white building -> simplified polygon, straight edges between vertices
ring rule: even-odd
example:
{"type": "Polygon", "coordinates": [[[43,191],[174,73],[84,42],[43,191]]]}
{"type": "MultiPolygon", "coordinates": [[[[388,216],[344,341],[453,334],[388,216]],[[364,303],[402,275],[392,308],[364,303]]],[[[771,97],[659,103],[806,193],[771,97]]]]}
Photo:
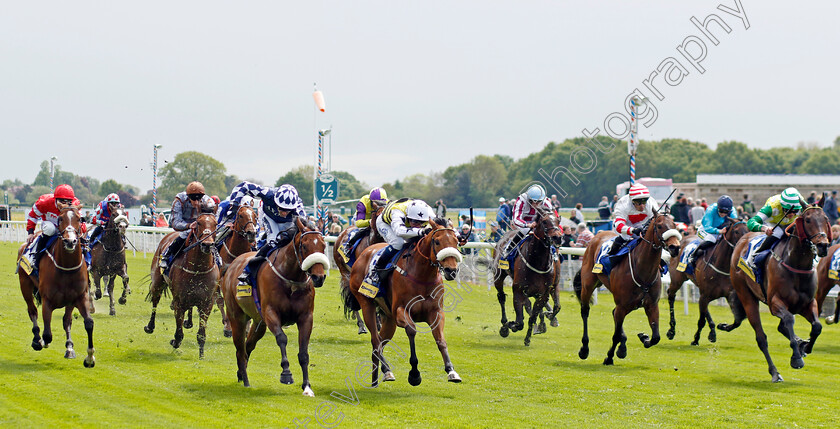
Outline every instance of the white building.
{"type": "Polygon", "coordinates": [[[836,190],[840,190],[840,175],[784,175],[780,174],[758,175],[736,174],[697,174],[696,183],[673,183],[678,193],[684,193],[686,197],[696,198],[706,198],[709,204],[717,200],[720,195],[729,194],[737,206],[743,200],[744,194],[748,195],[757,208],[761,207],[769,196],[777,194],[787,187],[796,187],[804,198],[808,198],[811,192],[815,192],[818,200],[822,192],[830,193],[836,190]]]}

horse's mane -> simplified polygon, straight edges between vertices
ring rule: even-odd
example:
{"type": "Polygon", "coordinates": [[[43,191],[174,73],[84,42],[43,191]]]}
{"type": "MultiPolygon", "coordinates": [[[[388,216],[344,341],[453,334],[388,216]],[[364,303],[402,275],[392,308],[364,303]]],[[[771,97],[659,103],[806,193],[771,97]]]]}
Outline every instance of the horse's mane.
{"type": "Polygon", "coordinates": [[[436,217],[438,218],[433,218],[431,221],[440,226],[445,227],[449,227],[449,220],[444,218],[436,217]]]}

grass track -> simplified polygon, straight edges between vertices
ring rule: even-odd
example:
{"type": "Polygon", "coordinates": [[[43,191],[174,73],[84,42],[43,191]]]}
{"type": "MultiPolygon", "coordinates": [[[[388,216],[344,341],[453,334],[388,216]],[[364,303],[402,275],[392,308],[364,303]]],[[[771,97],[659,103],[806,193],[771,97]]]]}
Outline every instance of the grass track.
{"type": "MultiPolygon", "coordinates": [[[[611,367],[601,365],[610,341],[612,326],[610,298],[604,296],[591,315],[591,358],[582,362],[577,356],[581,330],[579,307],[570,293],[563,293],[560,326],[534,338],[530,348],[523,347],[521,331],[505,339],[498,337],[499,312],[495,294],[478,285],[446,317],[446,334],[452,359],[464,383],[446,383],[439,353],[430,334],[417,334],[417,344],[423,383],[416,388],[407,384],[408,361],[388,352],[398,380],[376,389],[363,388],[355,378],[356,365],[370,360],[369,336],[357,336],[355,325],[343,319],[334,271],[324,287],[317,291],[315,326],[310,347],[311,379],[316,398],[302,397],[295,328],[287,329],[294,386],[279,384],[280,351],[269,334],[260,342],[251,358],[249,374],[253,388],[247,389],[237,383],[233,344],[222,336],[219,312],[211,315],[205,359],[199,362],[194,328],[188,331],[181,349],[173,350],[169,344],[174,331],[174,318],[166,300],[161,303],[154,335],[142,332],[152,307],[143,299],[149,287],[140,280],[148,273],[149,259],[129,257],[129,269],[134,292],[126,306],[117,306],[117,317],[107,316],[107,300],[98,300],[95,321],[96,368],[83,369],[85,334],[80,318],[75,320],[72,331],[79,359],[64,360],[60,311],[54,313],[52,346],[37,353],[30,348],[31,329],[13,270],[15,245],[0,242],[0,424],[5,427],[127,427],[294,427],[294,420],[310,418],[309,427],[316,427],[315,410],[328,399],[336,404],[331,420],[342,412],[340,426],[433,427],[534,427],[538,426],[627,427],[836,427],[837,385],[840,374],[840,327],[827,325],[802,370],[789,367],[790,350],[786,340],[775,330],[778,320],[767,313],[762,313],[772,355],[786,382],[773,385],[748,323],[732,333],[719,332],[717,344],[710,344],[704,335],[700,347],[689,346],[696,325],[697,309],[693,304],[690,316],[678,316],[677,338],[660,344],[644,350],[635,334],[649,329],[641,309],[627,318],[628,356],[611,367]],[[356,406],[329,397],[333,390],[349,396],[346,378],[350,378],[360,401],[356,406]]],[[[732,320],[727,308],[711,306],[716,323],[732,320]]],[[[396,331],[396,345],[407,351],[409,346],[403,330],[396,331]]],[[[806,338],[809,328],[802,318],[797,318],[797,333],[806,338]]],[[[667,315],[667,302],[661,301],[662,316],[667,315]]],[[[358,378],[369,383],[369,373],[358,378]]]]}

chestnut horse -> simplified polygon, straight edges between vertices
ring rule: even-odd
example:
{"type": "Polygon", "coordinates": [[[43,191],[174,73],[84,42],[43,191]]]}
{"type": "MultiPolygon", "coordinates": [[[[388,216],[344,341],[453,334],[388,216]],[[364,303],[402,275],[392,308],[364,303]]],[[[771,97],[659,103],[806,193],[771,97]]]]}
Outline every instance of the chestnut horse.
{"type": "Polygon", "coordinates": [[[216,252],[214,244],[214,237],[216,226],[216,220],[213,214],[205,213],[199,215],[184,244],[185,249],[171,264],[168,279],[163,276],[158,264],[162,251],[178,236],[178,232],[169,233],[160,243],[151,262],[151,284],[147,300],[151,301],[153,307],[149,323],[144,328],[145,332],[150,334],[154,332],[155,326],[156,309],[162,295],[169,289],[172,293],[172,301],[170,307],[174,310],[176,323],[175,338],[169,342],[175,348],[179,348],[184,336],[183,329],[185,311],[194,306],[198,308],[200,321],[197,339],[199,346],[199,358],[203,358],[204,352],[206,326],[213,304],[213,298],[218,286],[219,269],[216,263],[216,252]]]}
{"type": "Polygon", "coordinates": [[[104,279],[106,286],[106,293],[110,299],[110,307],[109,314],[112,316],[116,315],[114,297],[114,281],[117,276],[122,277],[123,291],[118,304],[125,305],[127,300],[127,296],[131,293],[125,255],[124,237],[129,222],[122,209],[119,209],[104,227],[101,237],[98,243],[91,248],[91,257],[90,270],[95,288],[95,294],[91,291],[92,298],[100,299],[102,295],[100,287],[100,279],[104,279]]]}
{"type": "MultiPolygon", "coordinates": [[[[529,312],[528,328],[524,341],[525,346],[530,346],[530,339],[537,316],[543,317],[542,310],[547,303],[549,296],[554,297],[554,307],[548,318],[554,320],[560,309],[557,292],[560,276],[561,261],[553,257],[552,246],[559,246],[562,241],[562,232],[557,217],[552,213],[540,213],[534,229],[518,250],[518,255],[512,268],[496,270],[494,283],[502,313],[500,333],[501,337],[507,337],[510,331],[516,332],[524,328],[523,309],[532,297],[536,300],[529,312]],[[505,305],[504,281],[507,276],[511,276],[516,317],[515,321],[507,321],[505,305]]],[[[493,267],[498,267],[500,257],[509,240],[502,239],[497,243],[493,267]]],[[[545,323],[541,322],[542,333],[545,329],[545,323]]]]}
{"type": "MultiPolygon", "coordinates": [[[[818,257],[826,256],[831,233],[829,220],[822,209],[824,198],[817,203],[805,207],[797,220],[785,229],[785,234],[775,246],[765,265],[764,285],[759,285],[738,266],[739,257],[745,256],[749,241],[762,232],[746,234],[737,244],[731,260],[731,281],[746,315],[756,334],[756,341],[768,364],[768,370],[774,383],[783,381],[769,354],[767,340],[761,324],[759,309],[759,301],[768,305],[772,314],[780,319],[777,330],[788,338],[793,351],[790,361],[791,368],[799,369],[804,366],[803,356],[811,352],[822,327],[818,319],[819,313],[815,296],[817,281],[813,264],[815,246],[818,257]],[[795,314],[801,314],[811,325],[810,338],[806,341],[796,336],[793,328],[795,314]]],[[[738,326],[743,319],[738,320],[737,315],[733,326],[717,326],[723,330],[728,331],[738,326]]]]}
{"type": "Polygon", "coordinates": [[[440,271],[448,281],[455,280],[462,256],[458,249],[458,239],[455,230],[447,226],[446,219],[434,219],[430,224],[432,230],[421,238],[406,243],[407,248],[397,262],[395,270],[388,280],[383,280],[383,286],[388,283],[385,297],[374,299],[361,295],[359,289],[366,275],[371,259],[376,252],[387,245],[383,243],[372,245],[363,251],[351,270],[350,287],[342,291],[345,312],[361,309],[366,326],[371,333],[373,371],[371,388],[379,385],[379,370],[381,362],[384,381],[391,381],[395,379],[389,365],[382,355],[383,347],[392,339],[397,326],[404,328],[409,340],[411,369],[408,376],[409,383],[413,386],[419,385],[422,381],[415,349],[416,321],[428,323],[444,362],[444,368],[450,382],[460,382],[461,378],[455,371],[449,356],[444,331],[445,315],[440,305],[446,294],[440,271]],[[377,331],[376,318],[377,308],[382,312],[381,329],[377,331]]]}
{"type": "Polygon", "coordinates": [[[736,304],[736,297],[730,281],[730,261],[735,244],[748,230],[746,223],[728,218],[721,228],[722,232],[717,243],[702,256],[696,260],[694,273],[691,275],[675,270],[687,244],[698,237],[694,236],[683,238],[683,245],[679,257],[671,259],[669,272],[671,283],[667,291],[670,313],[670,327],[666,334],[668,339],[672,340],[675,335],[676,322],[674,312],[674,304],[677,293],[685,281],[689,279],[700,289],[699,308],[699,317],[697,325],[697,330],[691,345],[699,345],[700,333],[708,321],[709,329],[708,340],[712,343],[716,342],[716,334],[715,325],[708,308],[709,303],[718,298],[726,297],[730,303],[733,313],[739,311],[740,306],[736,304]]]}
{"type": "Polygon", "coordinates": [[[601,284],[611,291],[615,304],[613,315],[615,328],[611,345],[603,364],[612,365],[614,355],[621,359],[626,357],[626,336],[623,330],[625,316],[635,309],[644,307],[652,333],[650,337],[643,333],[637,334],[646,349],[660,342],[658,304],[661,288],[660,261],[663,249],[667,249],[672,258],[677,256],[680,249],[680,233],[675,229],[675,225],[671,217],[663,213],[654,212],[653,217],[644,226],[639,243],[613,267],[609,275],[592,273],[596,255],[603,242],[617,234],[611,231],[601,231],[589,242],[582,259],[582,269],[575,275],[574,288],[581,305],[581,315],[583,322],[582,346],[579,351],[579,358],[586,359],[589,353],[588,319],[590,308],[590,300],[595,289],[601,284]]]}
{"type": "MultiPolygon", "coordinates": [[[[340,283],[340,290],[342,294],[349,286],[350,273],[351,269],[345,261],[340,250],[349,238],[350,232],[358,229],[357,227],[351,226],[340,233],[333,246],[333,258],[339,270],[341,276],[340,283]]],[[[384,207],[378,207],[372,216],[371,220],[369,233],[359,239],[358,243],[355,248],[355,255],[357,260],[362,251],[370,245],[385,242],[374,225],[378,216],[384,209],[384,207]]],[[[363,319],[358,310],[356,310],[344,315],[348,317],[352,313],[357,322],[358,330],[358,334],[363,334],[367,333],[363,319]]]]}
{"type": "MultiPolygon", "coordinates": [[[[817,280],[818,286],[816,294],[817,308],[819,313],[821,310],[829,292],[835,285],[840,285],[840,281],[829,278],[829,270],[832,256],[836,250],[840,249],[840,243],[829,248],[826,257],[820,259],[817,269],[817,280]]],[[[825,322],[828,326],[840,321],[840,295],[835,300],[834,314],[826,317],[825,322]]]]}
{"type": "MultiPolygon", "coordinates": [[[[79,237],[81,219],[77,207],[63,208],[59,214],[58,238],[52,246],[44,251],[45,255],[39,261],[39,279],[33,278],[22,269],[18,269],[19,282],[23,297],[26,302],[34,336],[31,345],[33,349],[37,351],[49,346],[52,340],[51,323],[53,310],[64,307],[63,325],[66,335],[66,346],[65,358],[75,358],[74,344],[71,338],[71,328],[74,308],[78,309],[83,319],[88,338],[87,356],[82,364],[89,369],[95,365],[93,338],[94,321],[90,313],[88,294],[89,288],[88,274],[79,237]],[[37,321],[37,310],[35,299],[41,304],[44,328],[42,340],[37,321]]],[[[26,247],[23,243],[18,252],[18,261],[26,247]]]]}
{"type": "Polygon", "coordinates": [[[238,381],[242,381],[245,387],[251,387],[246,370],[251,353],[268,328],[272,333],[281,351],[281,384],[293,384],[286,348],[288,340],[282,327],[297,324],[299,346],[298,359],[303,375],[303,396],[314,396],[309,380],[309,356],[308,347],[313,326],[315,289],[322,286],[330,263],[324,252],[327,246],[320,231],[305,226],[298,217],[296,221],[297,232],[290,243],[272,253],[258,271],[255,288],[261,304],[260,311],[256,306],[251,288],[247,286],[241,297],[237,292],[238,278],[249,261],[257,253],[251,252],[239,256],[232,262],[220,284],[225,301],[227,316],[230,321],[236,353],[238,381]],[[253,321],[248,329],[248,320],[253,321]]]}

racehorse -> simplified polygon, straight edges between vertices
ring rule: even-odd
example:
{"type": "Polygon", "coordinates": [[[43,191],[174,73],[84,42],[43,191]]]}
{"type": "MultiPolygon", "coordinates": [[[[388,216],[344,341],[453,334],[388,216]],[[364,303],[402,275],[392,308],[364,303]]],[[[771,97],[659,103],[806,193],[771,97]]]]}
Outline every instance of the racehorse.
{"type": "MultiPolygon", "coordinates": [[[[220,270],[220,279],[223,277],[228,267],[237,256],[252,251],[255,244],[257,220],[256,212],[250,206],[242,205],[237,211],[236,218],[230,230],[232,233],[223,238],[221,243],[220,256],[222,263],[220,270]]],[[[223,329],[223,335],[229,338],[232,334],[231,327],[224,308],[224,299],[219,289],[214,295],[216,304],[222,317],[223,329]]],[[[191,329],[193,325],[192,318],[193,312],[192,306],[188,311],[184,326],[185,329],[191,329]]],[[[223,234],[219,233],[217,237],[223,234]]]]}
{"type": "Polygon", "coordinates": [[[204,351],[206,326],[213,304],[213,297],[216,291],[219,277],[219,269],[216,263],[214,240],[216,220],[212,213],[202,213],[198,217],[184,245],[186,249],[170,264],[169,279],[164,277],[159,267],[160,256],[166,247],[178,236],[178,232],[169,233],[160,243],[151,262],[151,285],[147,300],[151,301],[153,307],[149,323],[144,328],[145,332],[150,334],[154,332],[156,311],[161,296],[169,289],[172,293],[172,301],[170,306],[175,312],[176,327],[174,339],[169,342],[175,348],[179,348],[184,336],[183,331],[184,315],[187,310],[194,306],[198,308],[200,320],[197,336],[199,347],[199,357],[203,359],[204,351]]]}
{"type": "MultiPolygon", "coordinates": [[[[340,291],[343,293],[349,286],[350,273],[351,269],[345,261],[341,251],[342,247],[348,239],[351,231],[359,229],[355,226],[351,226],[339,234],[333,246],[333,260],[335,261],[341,275],[340,284],[340,291]]],[[[384,209],[384,205],[376,209],[370,221],[370,232],[361,238],[355,248],[355,255],[357,260],[362,251],[370,245],[384,242],[375,225],[376,220],[379,215],[384,209]]],[[[358,334],[363,334],[367,333],[363,319],[358,310],[352,312],[354,318],[356,319],[358,328],[358,334]]]]}
{"type": "MultiPolygon", "coordinates": [[[[58,237],[52,246],[44,251],[46,255],[39,260],[39,279],[33,278],[22,269],[18,269],[18,273],[21,291],[28,308],[28,313],[33,325],[32,331],[34,336],[31,345],[34,350],[38,351],[48,346],[52,341],[51,323],[53,310],[64,307],[63,325],[66,335],[65,358],[75,358],[74,344],[71,338],[71,328],[74,307],[78,310],[83,319],[88,338],[87,356],[83,363],[84,367],[91,368],[95,365],[93,338],[94,321],[91,316],[88,297],[89,285],[88,274],[79,237],[81,218],[76,207],[63,208],[59,214],[58,237]],[[35,299],[41,304],[44,328],[42,340],[37,321],[37,310],[35,299]]],[[[19,261],[27,245],[23,243],[18,252],[19,261]]]]}
{"type": "MultiPolygon", "coordinates": [[[[496,270],[494,283],[502,313],[500,333],[501,337],[507,337],[510,331],[516,332],[524,328],[523,309],[532,297],[536,300],[529,312],[528,328],[524,342],[525,346],[530,346],[530,339],[537,316],[543,316],[542,311],[550,296],[554,297],[554,309],[549,315],[549,319],[554,319],[559,311],[557,286],[559,282],[561,261],[552,253],[552,246],[559,246],[562,241],[562,232],[557,217],[552,213],[541,213],[536,221],[536,226],[518,250],[518,256],[511,268],[496,270]],[[508,322],[506,314],[505,303],[504,281],[507,276],[511,276],[514,299],[514,306],[517,320],[508,322]]],[[[499,261],[509,240],[501,240],[496,246],[494,266],[498,267],[499,261]]],[[[544,321],[541,325],[544,332],[545,328],[544,321]]]]}
{"type": "Polygon", "coordinates": [[[595,289],[601,284],[611,291],[616,306],[613,311],[615,329],[612,338],[612,344],[603,363],[605,365],[612,365],[614,355],[621,359],[626,357],[626,336],[623,330],[623,323],[626,315],[635,309],[644,307],[652,333],[650,337],[643,333],[637,334],[646,349],[660,342],[659,327],[659,312],[658,303],[661,287],[660,262],[663,249],[667,249],[672,258],[677,256],[680,249],[680,233],[676,230],[673,220],[664,213],[654,212],[653,217],[645,225],[642,231],[639,243],[613,267],[609,275],[592,273],[596,255],[603,242],[617,234],[610,231],[599,232],[590,242],[585,251],[582,261],[582,267],[574,279],[574,288],[581,305],[581,315],[583,322],[582,346],[579,351],[579,358],[586,359],[589,353],[588,319],[590,308],[590,300],[595,289]]]}
{"type": "MultiPolygon", "coordinates": [[[[407,248],[397,262],[395,271],[391,276],[384,298],[373,299],[361,294],[359,290],[365,277],[373,255],[384,247],[385,243],[371,245],[363,251],[351,270],[350,287],[342,291],[345,314],[361,309],[365,323],[371,334],[372,354],[372,387],[378,386],[380,363],[384,381],[391,381],[395,379],[389,365],[382,355],[384,346],[392,339],[397,326],[404,328],[409,339],[411,368],[407,381],[413,386],[419,385],[422,381],[415,349],[416,322],[424,322],[429,325],[443,359],[449,382],[460,382],[461,378],[455,371],[449,356],[444,331],[445,315],[440,305],[446,294],[440,272],[450,281],[455,279],[462,256],[457,247],[459,242],[455,230],[447,226],[446,220],[437,218],[430,222],[431,231],[423,237],[406,243],[407,248]],[[376,318],[377,309],[381,311],[381,329],[377,331],[376,318]]],[[[389,280],[382,278],[383,287],[389,280]]]]}
{"type": "MultiPolygon", "coordinates": [[[[762,233],[751,233],[743,236],[736,246],[731,261],[731,281],[747,317],[755,332],[758,346],[765,356],[773,382],[783,381],[769,354],[766,335],[761,325],[759,309],[759,300],[768,305],[772,314],[780,319],[777,330],[788,338],[793,351],[790,362],[792,368],[799,369],[804,366],[803,357],[812,351],[814,344],[822,329],[818,319],[819,311],[815,297],[817,282],[813,263],[815,246],[817,256],[825,257],[831,239],[830,224],[822,209],[824,196],[818,203],[806,206],[796,221],[787,227],[783,236],[771,251],[772,258],[768,257],[765,267],[764,284],[759,285],[738,266],[738,261],[746,251],[750,240],[762,233]],[[806,341],[796,336],[793,328],[795,314],[801,314],[811,325],[810,338],[806,341]]],[[[730,326],[717,326],[723,330],[728,331],[739,325],[743,319],[736,314],[735,322],[730,326]]]]}
{"type": "Polygon", "coordinates": [[[129,285],[129,278],[126,265],[124,238],[129,222],[123,210],[119,209],[114,217],[110,218],[104,228],[99,242],[91,248],[91,259],[90,270],[95,288],[95,294],[91,291],[91,298],[101,299],[102,295],[100,287],[100,279],[103,278],[106,285],[106,292],[110,299],[110,315],[116,315],[113,289],[116,276],[121,277],[123,285],[123,292],[119,300],[120,305],[126,304],[127,296],[131,293],[129,285]]]}
{"type": "Polygon", "coordinates": [[[238,381],[242,381],[245,387],[250,387],[247,371],[247,366],[251,353],[268,328],[272,332],[281,351],[281,384],[293,384],[286,349],[288,338],[282,328],[296,323],[298,330],[299,351],[298,356],[303,376],[302,390],[305,396],[314,396],[309,381],[309,358],[308,347],[313,325],[315,288],[322,287],[330,263],[324,253],[326,246],[322,233],[306,226],[297,218],[297,233],[289,244],[273,252],[256,274],[257,282],[252,291],[251,286],[245,286],[245,294],[238,295],[238,278],[249,261],[257,253],[251,252],[238,256],[230,265],[220,285],[225,301],[226,312],[231,324],[236,352],[238,381]],[[253,292],[259,297],[260,307],[256,305],[253,292]],[[248,329],[248,320],[253,320],[248,329]]]}
{"type": "Polygon", "coordinates": [[[708,339],[712,343],[716,342],[716,333],[715,326],[708,308],[709,303],[718,298],[727,297],[733,312],[739,311],[740,306],[735,303],[737,299],[731,285],[730,278],[730,260],[735,245],[742,236],[748,232],[747,224],[743,221],[735,221],[728,217],[721,227],[722,232],[719,241],[701,257],[696,259],[694,273],[689,275],[676,269],[687,244],[694,240],[697,236],[690,236],[683,239],[683,245],[679,257],[671,259],[669,272],[671,283],[667,291],[670,313],[670,327],[666,334],[671,341],[675,335],[676,322],[674,312],[674,304],[677,293],[686,280],[690,279],[700,289],[699,306],[699,316],[696,333],[691,345],[699,345],[700,333],[708,321],[709,329],[708,339]]]}
{"type": "MultiPolygon", "coordinates": [[[[830,290],[836,285],[840,284],[840,281],[829,278],[829,272],[831,260],[831,256],[836,250],[840,249],[840,243],[829,248],[827,252],[827,257],[821,258],[817,268],[817,281],[818,285],[816,295],[817,306],[818,312],[822,310],[826,298],[830,290]]],[[[831,325],[840,321],[840,295],[835,301],[834,314],[826,317],[825,321],[827,325],[831,325]]]]}

